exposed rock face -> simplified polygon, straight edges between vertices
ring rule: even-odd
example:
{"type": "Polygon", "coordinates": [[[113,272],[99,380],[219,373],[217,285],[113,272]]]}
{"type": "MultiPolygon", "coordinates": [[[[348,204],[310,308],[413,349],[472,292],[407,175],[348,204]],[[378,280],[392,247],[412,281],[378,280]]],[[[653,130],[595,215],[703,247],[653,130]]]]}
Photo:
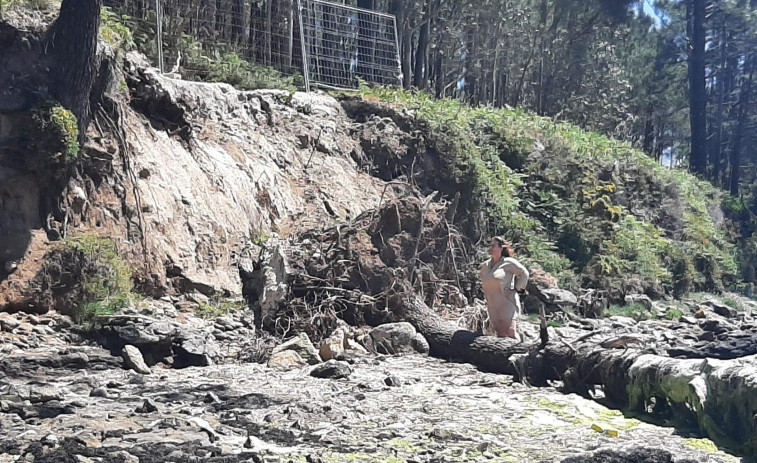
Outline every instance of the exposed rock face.
{"type": "MultiPolygon", "coordinates": [[[[353,123],[337,100],[323,94],[290,93],[281,91],[238,91],[228,85],[175,80],[143,67],[137,54],[125,58],[125,78],[130,89],[131,106],[122,106],[126,153],[114,142],[96,137],[83,150],[98,166],[124,174],[97,185],[85,176],[74,180],[62,193],[73,212],[67,224],[69,236],[79,233],[105,234],[118,242],[120,252],[145,271],[147,283],[159,293],[163,289],[241,294],[239,262],[256,249],[253,241],[276,233],[290,234],[329,222],[346,221],[377,205],[386,183],[362,170],[360,159],[366,158],[359,137],[353,135],[353,123]]],[[[40,185],[33,173],[20,172],[0,164],[0,308],[25,303],[28,311],[33,299],[23,290],[39,271],[39,263],[49,245],[38,211],[40,210],[40,185]],[[13,272],[4,271],[6,262],[12,262],[13,272]]],[[[273,302],[281,288],[272,282],[264,300],[273,302]]]]}

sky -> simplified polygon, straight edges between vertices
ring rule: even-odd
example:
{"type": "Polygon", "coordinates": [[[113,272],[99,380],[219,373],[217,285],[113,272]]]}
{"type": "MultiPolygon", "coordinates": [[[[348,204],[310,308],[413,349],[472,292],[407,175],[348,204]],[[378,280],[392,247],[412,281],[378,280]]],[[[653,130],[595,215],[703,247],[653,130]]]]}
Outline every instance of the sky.
{"type": "Polygon", "coordinates": [[[662,21],[661,17],[656,14],[654,7],[655,0],[643,0],[643,11],[648,15],[653,18],[655,23],[655,27],[660,27],[662,21]]]}

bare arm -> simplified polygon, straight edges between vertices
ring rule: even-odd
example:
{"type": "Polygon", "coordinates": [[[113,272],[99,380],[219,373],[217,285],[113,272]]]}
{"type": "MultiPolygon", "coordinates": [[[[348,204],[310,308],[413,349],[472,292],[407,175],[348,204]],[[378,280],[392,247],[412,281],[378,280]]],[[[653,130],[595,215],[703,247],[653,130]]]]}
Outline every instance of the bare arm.
{"type": "Polygon", "coordinates": [[[515,279],[515,290],[522,290],[526,288],[530,274],[526,267],[519,262],[518,260],[510,258],[508,261],[508,268],[507,270],[513,274],[515,279]]]}

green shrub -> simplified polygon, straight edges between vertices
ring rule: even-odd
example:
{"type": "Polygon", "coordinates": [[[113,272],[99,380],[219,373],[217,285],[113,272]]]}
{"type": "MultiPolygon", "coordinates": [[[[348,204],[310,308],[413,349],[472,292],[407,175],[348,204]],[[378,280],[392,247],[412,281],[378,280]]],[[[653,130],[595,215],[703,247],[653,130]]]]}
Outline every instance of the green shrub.
{"type": "Polygon", "coordinates": [[[679,320],[683,316],[683,312],[679,309],[668,309],[665,313],[664,318],[668,319],[669,320],[679,320]]]}
{"type": "Polygon", "coordinates": [[[79,258],[80,280],[82,299],[71,315],[77,323],[87,323],[95,321],[100,316],[111,314],[118,310],[133,304],[138,297],[132,293],[133,284],[132,280],[133,272],[130,266],[121,259],[116,250],[115,244],[110,239],[91,235],[84,235],[66,240],[65,247],[79,258]]]}
{"type": "Polygon", "coordinates": [[[101,9],[101,19],[100,34],[105,41],[113,48],[117,51],[122,50],[128,51],[136,48],[132,31],[129,25],[132,20],[129,16],[116,14],[111,8],[103,6],[101,9]]]}
{"type": "Polygon", "coordinates": [[[27,128],[27,135],[33,150],[51,156],[53,160],[59,159],[67,163],[77,159],[80,148],[78,140],[79,134],[77,120],[73,113],[54,102],[48,101],[35,108],[31,112],[31,123],[27,128]]]}

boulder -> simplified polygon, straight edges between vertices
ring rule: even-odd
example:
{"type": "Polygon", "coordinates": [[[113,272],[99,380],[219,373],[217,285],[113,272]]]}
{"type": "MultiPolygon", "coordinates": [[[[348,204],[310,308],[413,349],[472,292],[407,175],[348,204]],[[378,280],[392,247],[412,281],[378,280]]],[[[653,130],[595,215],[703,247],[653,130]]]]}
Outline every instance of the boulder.
{"type": "Polygon", "coordinates": [[[269,359],[267,365],[272,368],[283,370],[288,370],[300,368],[306,366],[307,362],[294,350],[287,350],[281,351],[272,354],[269,359]]]}
{"type": "Polygon", "coordinates": [[[406,322],[392,323],[384,324],[374,328],[369,333],[369,337],[377,353],[395,355],[419,353],[426,354],[429,352],[429,345],[423,336],[419,334],[411,324],[406,322]]]}
{"type": "Polygon", "coordinates": [[[135,411],[137,413],[152,413],[158,411],[158,407],[154,400],[148,398],[144,400],[142,405],[138,407],[135,411]]]}
{"type": "Polygon", "coordinates": [[[174,366],[178,368],[188,366],[208,366],[213,364],[214,360],[220,356],[220,349],[213,335],[207,332],[191,332],[182,334],[174,346],[175,356],[175,361],[174,366]]]}
{"type": "Polygon", "coordinates": [[[707,300],[702,304],[710,308],[717,314],[727,318],[735,318],[738,316],[738,312],[736,309],[715,300],[707,300]]]}
{"type": "MultiPolygon", "coordinates": [[[[550,287],[546,287],[540,284],[530,282],[527,286],[528,294],[537,298],[546,305],[553,305],[561,308],[570,307],[575,307],[578,302],[576,295],[569,291],[561,289],[555,286],[550,287]]],[[[527,302],[529,308],[536,303],[532,300],[527,302]]]]}
{"type": "Polygon", "coordinates": [[[320,357],[325,361],[335,359],[344,353],[347,344],[344,330],[340,329],[337,329],[324,341],[320,348],[320,357]]]}
{"type": "Polygon", "coordinates": [[[329,360],[315,367],[314,367],[310,374],[312,376],[317,378],[332,379],[336,379],[349,377],[352,373],[352,369],[348,363],[341,361],[333,360],[329,360]]]}
{"type": "Polygon", "coordinates": [[[273,349],[272,354],[274,354],[288,350],[292,350],[298,353],[301,357],[311,365],[319,364],[322,360],[318,351],[314,346],[305,332],[301,334],[278,346],[273,349]]]}
{"type": "Polygon", "coordinates": [[[355,352],[360,354],[364,354],[364,355],[369,353],[367,349],[361,344],[357,341],[352,339],[347,339],[346,341],[347,349],[350,350],[355,351],[355,352]]]}
{"type": "Polygon", "coordinates": [[[137,347],[130,345],[125,345],[122,351],[122,356],[127,367],[141,374],[151,374],[151,369],[147,366],[141,353],[137,347]]]}

